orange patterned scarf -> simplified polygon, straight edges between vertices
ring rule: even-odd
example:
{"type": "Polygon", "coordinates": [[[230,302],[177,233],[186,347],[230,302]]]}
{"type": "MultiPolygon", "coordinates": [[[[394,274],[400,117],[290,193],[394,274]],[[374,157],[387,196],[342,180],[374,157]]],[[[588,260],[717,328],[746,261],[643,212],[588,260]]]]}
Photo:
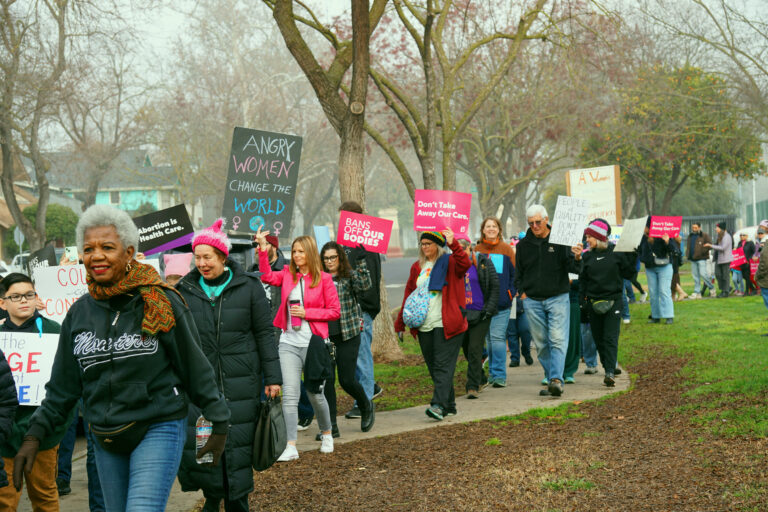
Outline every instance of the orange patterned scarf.
{"type": "Polygon", "coordinates": [[[137,290],[144,301],[144,317],[142,323],[142,331],[151,335],[157,335],[159,331],[168,332],[175,326],[175,319],[171,304],[164,288],[178,294],[177,290],[163,281],[155,269],[151,265],[139,263],[135,260],[130,263],[131,268],[121,281],[110,286],[103,286],[97,283],[88,274],[86,279],[90,295],[97,300],[104,300],[137,290]]]}

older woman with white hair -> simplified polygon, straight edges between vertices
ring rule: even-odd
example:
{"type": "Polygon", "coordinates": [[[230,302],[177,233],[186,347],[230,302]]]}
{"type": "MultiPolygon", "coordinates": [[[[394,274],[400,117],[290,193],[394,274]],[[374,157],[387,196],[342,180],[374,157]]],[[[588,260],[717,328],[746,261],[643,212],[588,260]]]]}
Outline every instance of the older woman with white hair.
{"type": "Polygon", "coordinates": [[[14,461],[14,483],[20,487],[21,472],[32,468],[41,441],[62,423],[82,395],[85,419],[97,440],[95,455],[107,511],[151,511],[164,510],[181,459],[189,400],[200,407],[213,425],[213,433],[198,454],[213,453],[216,465],[224,448],[230,412],[216,385],[213,369],[200,349],[200,341],[191,315],[177,291],[161,280],[154,268],[137,262],[134,258],[139,241],[138,230],[127,213],[104,205],[95,205],[86,210],[77,225],[76,236],[87,274],[88,293],[75,302],[64,320],[45,399],[33,416],[23,443],[14,461]]]}

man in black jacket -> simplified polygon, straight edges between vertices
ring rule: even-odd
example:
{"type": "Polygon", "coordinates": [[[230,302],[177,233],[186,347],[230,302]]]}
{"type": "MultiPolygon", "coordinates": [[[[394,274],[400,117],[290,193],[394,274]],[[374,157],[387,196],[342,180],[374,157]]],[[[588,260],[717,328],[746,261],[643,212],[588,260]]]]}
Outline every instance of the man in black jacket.
{"type": "Polygon", "coordinates": [[[581,269],[581,258],[583,247],[580,243],[569,249],[562,245],[550,244],[549,237],[551,229],[546,209],[541,205],[531,205],[526,212],[529,228],[525,236],[517,245],[515,285],[523,302],[525,312],[528,316],[531,332],[537,348],[538,358],[544,369],[548,386],[548,390],[542,390],[541,395],[561,396],[563,390],[563,375],[569,332],[570,309],[569,296],[570,287],[568,273],[579,273],[581,269]]]}
{"type": "MultiPolygon", "coordinates": [[[[355,376],[362,386],[369,399],[373,399],[379,396],[382,391],[375,383],[373,358],[371,346],[373,337],[373,322],[381,308],[380,290],[381,272],[381,260],[379,254],[365,250],[362,246],[345,249],[349,262],[365,261],[370,274],[373,285],[370,289],[358,295],[358,300],[363,313],[363,326],[355,376]]],[[[339,207],[339,211],[347,211],[363,215],[362,207],[355,201],[346,201],[339,207]]],[[[361,418],[361,412],[356,402],[352,409],[344,415],[348,418],[361,418]]]]}

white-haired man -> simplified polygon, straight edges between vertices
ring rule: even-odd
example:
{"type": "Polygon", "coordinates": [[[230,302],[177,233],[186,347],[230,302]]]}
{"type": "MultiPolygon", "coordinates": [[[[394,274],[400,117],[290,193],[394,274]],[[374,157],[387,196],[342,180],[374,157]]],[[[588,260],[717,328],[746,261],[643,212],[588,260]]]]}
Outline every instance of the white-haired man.
{"type": "Polygon", "coordinates": [[[560,396],[563,391],[563,373],[568,342],[570,313],[568,273],[580,273],[581,267],[582,243],[568,249],[566,246],[549,243],[551,227],[546,209],[541,205],[532,205],[527,209],[526,214],[529,229],[516,247],[517,251],[515,285],[522,300],[525,312],[528,316],[531,331],[537,350],[538,359],[544,369],[549,388],[541,391],[542,395],[560,396]]]}

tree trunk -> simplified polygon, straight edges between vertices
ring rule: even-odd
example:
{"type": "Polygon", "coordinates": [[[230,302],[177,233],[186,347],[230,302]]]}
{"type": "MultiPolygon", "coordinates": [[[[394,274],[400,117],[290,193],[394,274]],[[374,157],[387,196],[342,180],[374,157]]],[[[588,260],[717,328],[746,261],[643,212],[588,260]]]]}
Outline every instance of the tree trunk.
{"type": "Polygon", "coordinates": [[[381,310],[374,321],[373,328],[372,352],[375,359],[379,362],[388,362],[403,359],[403,353],[397,336],[395,332],[391,313],[388,303],[388,298],[384,279],[382,278],[380,284],[381,310]]]}

